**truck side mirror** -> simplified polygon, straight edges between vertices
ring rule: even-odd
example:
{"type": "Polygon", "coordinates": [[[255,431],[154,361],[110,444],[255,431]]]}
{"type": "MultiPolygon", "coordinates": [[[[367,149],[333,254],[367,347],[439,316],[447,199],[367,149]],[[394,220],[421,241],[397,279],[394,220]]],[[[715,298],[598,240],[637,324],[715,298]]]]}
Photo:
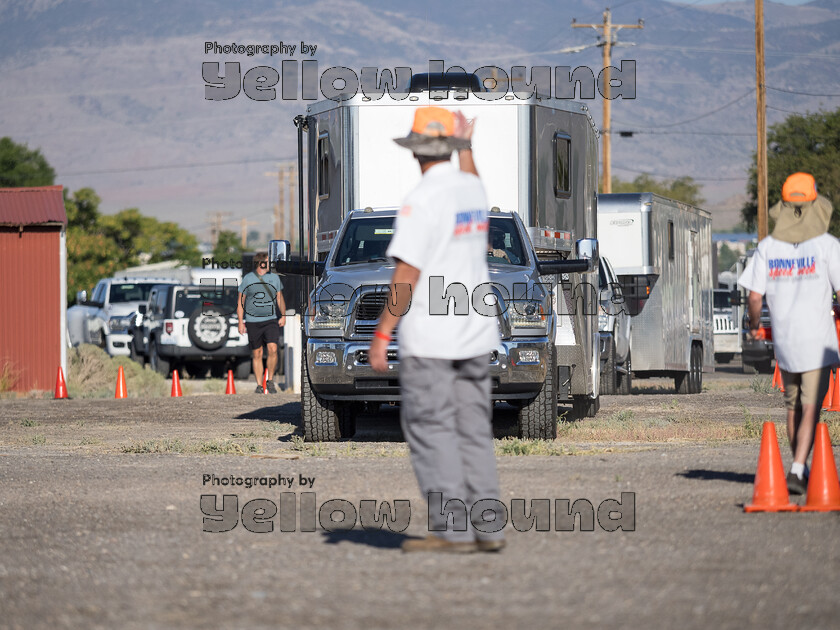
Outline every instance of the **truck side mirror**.
{"type": "Polygon", "coordinates": [[[575,245],[576,257],[579,259],[586,259],[589,263],[589,267],[588,271],[592,272],[597,270],[599,263],[599,258],[598,243],[597,239],[587,238],[583,239],[577,240],[575,245]]]}
{"type": "Polygon", "coordinates": [[[138,305],[138,311],[141,315],[145,315],[147,311],[147,305],[145,304],[142,304],[138,305]]]}
{"type": "Polygon", "coordinates": [[[276,263],[280,261],[287,261],[290,257],[291,246],[289,241],[283,240],[270,240],[268,247],[269,269],[270,271],[272,267],[276,267],[276,263]]]}
{"type": "Polygon", "coordinates": [[[76,300],[77,304],[82,304],[86,302],[87,302],[87,291],[85,290],[81,290],[76,293],[76,300]]]}

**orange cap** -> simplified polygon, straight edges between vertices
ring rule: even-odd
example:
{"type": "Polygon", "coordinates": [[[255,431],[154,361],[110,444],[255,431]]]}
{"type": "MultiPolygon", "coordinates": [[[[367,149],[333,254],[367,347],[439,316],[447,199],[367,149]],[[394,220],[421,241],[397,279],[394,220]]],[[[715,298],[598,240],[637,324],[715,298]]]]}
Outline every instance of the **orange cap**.
{"type": "Polygon", "coordinates": [[[782,200],[787,202],[798,203],[812,201],[817,198],[817,189],[815,180],[813,176],[806,173],[798,172],[789,176],[786,180],[782,188],[782,200]]]}
{"type": "Polygon", "coordinates": [[[414,121],[411,131],[420,134],[432,137],[438,137],[453,136],[455,127],[455,118],[453,113],[445,109],[438,107],[424,107],[418,109],[415,114],[414,121]]]}

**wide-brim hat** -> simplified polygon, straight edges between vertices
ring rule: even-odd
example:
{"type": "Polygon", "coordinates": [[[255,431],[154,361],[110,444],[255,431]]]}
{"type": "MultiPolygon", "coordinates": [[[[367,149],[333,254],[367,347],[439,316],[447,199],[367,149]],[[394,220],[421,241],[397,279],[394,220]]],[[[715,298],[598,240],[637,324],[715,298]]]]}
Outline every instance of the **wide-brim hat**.
{"type": "Polygon", "coordinates": [[[397,144],[412,151],[416,155],[428,157],[441,156],[448,156],[452,151],[470,148],[469,140],[454,137],[455,123],[455,116],[451,111],[438,107],[423,107],[416,110],[412,129],[406,137],[393,139],[397,144]]]}
{"type": "Polygon", "coordinates": [[[772,235],[776,239],[791,243],[799,243],[821,235],[827,232],[833,207],[830,201],[818,194],[814,200],[800,203],[781,201],[774,205],[769,212],[770,217],[776,222],[772,235]]]}

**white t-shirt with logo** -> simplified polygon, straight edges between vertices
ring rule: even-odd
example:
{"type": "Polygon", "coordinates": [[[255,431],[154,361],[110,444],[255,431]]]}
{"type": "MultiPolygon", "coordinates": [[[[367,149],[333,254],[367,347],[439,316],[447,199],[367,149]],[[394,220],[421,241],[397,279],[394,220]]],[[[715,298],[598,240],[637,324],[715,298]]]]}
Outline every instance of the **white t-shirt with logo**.
{"type": "Polygon", "coordinates": [[[840,287],[840,242],[828,233],[797,244],[788,243],[769,236],[761,241],[738,282],[745,289],[765,295],[770,314],[775,354],[780,368],[792,373],[800,373],[824,367],[840,364],[840,356],[832,311],[832,291],[840,287]]]}
{"type": "Polygon", "coordinates": [[[420,183],[406,198],[395,223],[395,231],[386,254],[419,269],[421,273],[408,310],[401,319],[399,326],[399,352],[401,357],[415,357],[449,359],[466,359],[488,354],[499,345],[498,319],[478,313],[473,305],[474,290],[479,287],[478,296],[490,284],[487,264],[488,222],[486,197],[480,180],[474,175],[462,172],[450,163],[434,165],[426,171],[420,183]],[[451,286],[449,294],[458,296],[457,302],[451,298],[445,303],[443,297],[453,283],[460,283],[467,291],[451,286]],[[430,299],[430,283],[437,288],[435,297],[430,299]]]}

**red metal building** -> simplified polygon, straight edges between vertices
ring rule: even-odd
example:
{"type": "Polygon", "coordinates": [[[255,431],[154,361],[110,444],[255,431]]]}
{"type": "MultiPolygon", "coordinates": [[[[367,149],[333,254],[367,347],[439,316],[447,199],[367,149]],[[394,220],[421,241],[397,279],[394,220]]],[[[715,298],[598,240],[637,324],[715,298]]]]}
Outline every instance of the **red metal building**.
{"type": "Polygon", "coordinates": [[[54,388],[58,365],[62,366],[66,375],[67,371],[66,330],[66,244],[65,235],[67,222],[61,186],[26,188],[0,188],[0,376],[5,371],[13,377],[13,390],[25,392],[33,389],[48,390],[54,388]]]}

